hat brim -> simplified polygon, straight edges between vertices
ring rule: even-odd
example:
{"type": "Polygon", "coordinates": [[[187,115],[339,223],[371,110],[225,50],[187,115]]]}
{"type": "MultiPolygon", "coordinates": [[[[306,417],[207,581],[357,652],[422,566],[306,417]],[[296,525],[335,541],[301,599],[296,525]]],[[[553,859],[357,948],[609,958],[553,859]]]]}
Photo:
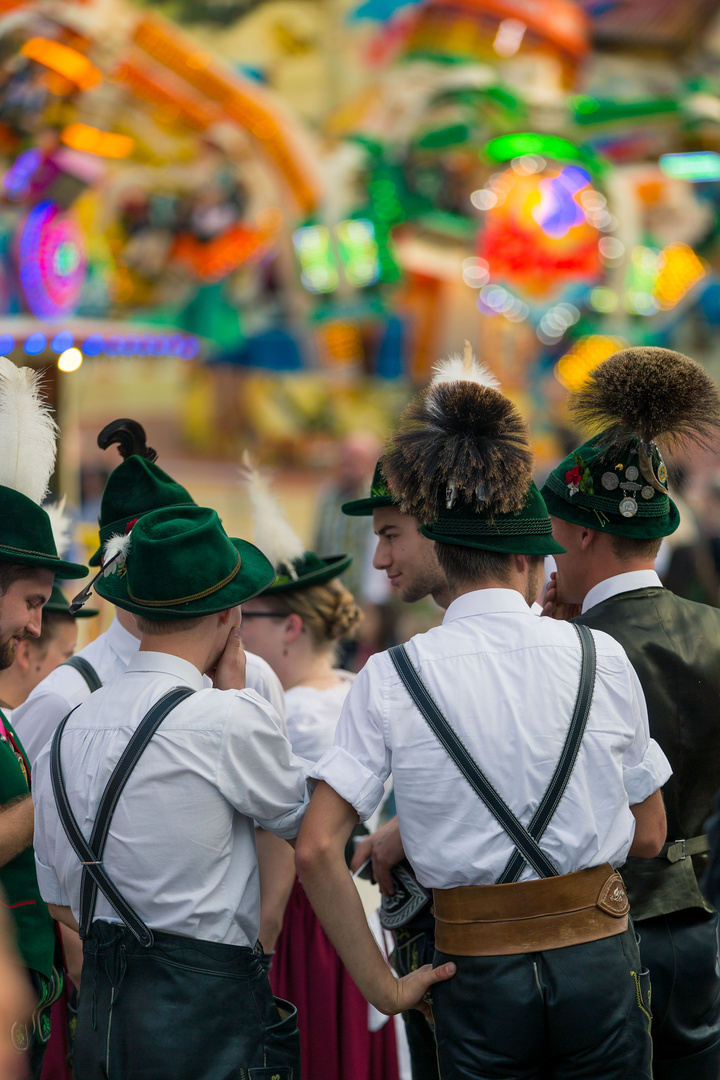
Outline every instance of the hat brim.
{"type": "Polygon", "coordinates": [[[80,579],[88,576],[89,571],[86,566],[65,561],[49,555],[26,553],[15,548],[7,548],[0,545],[0,562],[19,564],[35,568],[52,570],[58,579],[69,580],[80,579]]]}
{"type": "Polygon", "coordinates": [[[350,553],[336,556],[327,557],[322,560],[325,565],[306,574],[293,579],[282,579],[263,590],[267,594],[275,595],[283,593],[295,591],[324,583],[340,575],[351,564],[353,557],[350,553]]]}
{"type": "Polygon", "coordinates": [[[371,516],[375,509],[397,505],[396,501],[390,496],[371,496],[366,498],[345,502],[341,507],[341,512],[347,516],[371,516]]]}
{"type": "Polygon", "coordinates": [[[550,515],[573,524],[591,528],[603,533],[641,540],[662,538],[675,532],[680,524],[680,512],[672,499],[668,496],[668,513],[658,518],[639,517],[625,518],[619,515],[604,513],[601,517],[590,508],[569,502],[555,494],[546,484],[541,491],[550,515]]]}
{"type": "Polygon", "coordinates": [[[501,553],[546,556],[566,553],[566,549],[555,540],[551,533],[531,535],[503,535],[483,534],[456,536],[451,534],[434,532],[431,525],[422,525],[420,531],[425,537],[439,543],[501,553]]]}
{"type": "Polygon", "coordinates": [[[275,571],[269,560],[253,545],[239,538],[229,538],[241,558],[239,571],[228,584],[208,596],[176,606],[161,607],[154,603],[150,605],[139,602],[137,598],[131,598],[128,591],[127,575],[116,572],[98,578],[95,587],[98,594],[116,606],[137,615],[152,619],[169,621],[194,618],[212,614],[240,605],[265,591],[275,578],[275,571]]]}

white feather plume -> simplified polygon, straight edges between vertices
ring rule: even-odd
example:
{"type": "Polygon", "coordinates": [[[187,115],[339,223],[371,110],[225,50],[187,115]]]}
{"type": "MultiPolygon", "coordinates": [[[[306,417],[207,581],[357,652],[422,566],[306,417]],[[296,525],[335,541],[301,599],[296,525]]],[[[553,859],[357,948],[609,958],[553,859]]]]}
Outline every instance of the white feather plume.
{"type": "Polygon", "coordinates": [[[55,466],[58,427],[47,404],[42,398],[39,373],[30,368],[17,366],[6,357],[0,357],[0,485],[14,489],[40,505],[47,493],[49,481],[55,466]]]}
{"type": "Polygon", "coordinates": [[[63,557],[69,548],[72,540],[72,522],[65,510],[66,502],[66,495],[57,502],[46,504],[42,507],[49,516],[56,549],[59,555],[63,557]]]}
{"type": "Polygon", "coordinates": [[[494,389],[499,389],[500,385],[499,381],[487,367],[477,361],[473,354],[470,343],[466,340],[464,355],[455,354],[435,364],[433,368],[434,376],[429,386],[436,386],[442,383],[461,381],[470,381],[494,389]]]}
{"type": "Polygon", "coordinates": [[[247,486],[253,517],[253,543],[261,550],[276,569],[291,570],[293,562],[304,555],[304,545],[287,521],[276,498],[271,492],[268,480],[254,465],[247,451],[243,455],[243,462],[240,472],[247,486]]]}
{"type": "Polygon", "coordinates": [[[109,537],[103,548],[102,560],[103,570],[103,576],[107,576],[117,571],[126,561],[132,533],[131,531],[125,534],[114,534],[109,537]]]}

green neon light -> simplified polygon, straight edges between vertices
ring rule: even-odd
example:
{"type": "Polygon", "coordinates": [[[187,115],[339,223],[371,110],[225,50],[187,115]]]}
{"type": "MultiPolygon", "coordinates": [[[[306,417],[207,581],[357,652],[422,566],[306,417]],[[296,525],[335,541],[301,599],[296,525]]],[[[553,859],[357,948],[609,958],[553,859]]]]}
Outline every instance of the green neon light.
{"type": "Polygon", "coordinates": [[[720,180],[720,154],[711,151],[701,152],[679,153],[662,155],[659,160],[659,167],[664,174],[670,177],[695,182],[706,182],[720,180]]]}
{"type": "Polygon", "coordinates": [[[533,133],[517,133],[497,137],[489,141],[484,148],[485,154],[494,161],[505,162],[521,156],[534,154],[560,161],[586,161],[589,154],[567,140],[558,136],[533,133]]]}

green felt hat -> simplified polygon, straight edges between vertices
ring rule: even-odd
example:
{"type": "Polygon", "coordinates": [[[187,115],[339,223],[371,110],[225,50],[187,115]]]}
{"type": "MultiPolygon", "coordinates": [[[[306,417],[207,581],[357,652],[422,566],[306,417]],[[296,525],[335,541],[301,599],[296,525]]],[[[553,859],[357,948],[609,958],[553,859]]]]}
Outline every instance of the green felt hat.
{"type": "Polygon", "coordinates": [[[656,446],[652,443],[645,449],[650,461],[640,459],[641,445],[639,438],[632,439],[623,449],[608,450],[602,433],[590,439],[569,455],[550,473],[541,491],[551,515],[563,520],[619,536],[652,539],[670,535],[678,528],[680,517],[678,509],[667,493],[667,469],[656,446]],[[651,464],[654,485],[644,474],[651,464]]]}
{"type": "Polygon", "coordinates": [[[194,501],[188,491],[154,463],[145,457],[134,454],[124,459],[109,476],[102,497],[99,524],[100,547],[89,560],[90,566],[101,566],[103,546],[112,535],[127,533],[137,520],[147,513],[164,508],[175,508],[186,505],[194,505],[194,501]]]}
{"type": "Polygon", "coordinates": [[[383,459],[381,458],[376,465],[370,491],[370,495],[366,498],[349,501],[341,505],[341,512],[348,516],[371,516],[375,508],[397,505],[397,501],[391,495],[381,469],[383,459]]]}
{"type": "Polygon", "coordinates": [[[215,510],[191,504],[148,512],[133,525],[123,562],[118,560],[113,571],[100,576],[95,585],[97,592],[116,606],[151,619],[166,620],[188,619],[216,613],[243,603],[264,591],[274,581],[275,573],[270,561],[253,545],[243,540],[228,537],[215,510]]]}
{"type": "Polygon", "coordinates": [[[76,618],[90,618],[99,615],[99,609],[87,608],[83,608],[74,612],[69,611],[70,602],[64,594],[58,584],[54,583],[52,589],[51,595],[47,602],[43,605],[43,617],[46,613],[71,615],[76,618]]]}
{"type": "Polygon", "coordinates": [[[273,584],[264,590],[265,594],[272,595],[291,592],[322,584],[338,576],[347,569],[353,560],[353,555],[343,555],[331,556],[323,558],[307,550],[302,557],[293,561],[291,572],[283,573],[281,567],[273,584]]]}
{"type": "Polygon", "coordinates": [[[441,511],[433,522],[420,527],[422,534],[435,542],[503,553],[530,555],[551,555],[564,553],[565,549],[554,540],[550,518],[544,501],[534,482],[530,482],[525,503],[519,512],[496,514],[492,519],[482,513],[476,504],[456,501],[451,508],[441,511]]]}
{"type": "Polygon", "coordinates": [[[53,570],[60,579],[76,579],[86,577],[89,572],[85,566],[63,560],[58,556],[50,519],[46,511],[26,495],[7,486],[0,486],[0,561],[53,570]]]}

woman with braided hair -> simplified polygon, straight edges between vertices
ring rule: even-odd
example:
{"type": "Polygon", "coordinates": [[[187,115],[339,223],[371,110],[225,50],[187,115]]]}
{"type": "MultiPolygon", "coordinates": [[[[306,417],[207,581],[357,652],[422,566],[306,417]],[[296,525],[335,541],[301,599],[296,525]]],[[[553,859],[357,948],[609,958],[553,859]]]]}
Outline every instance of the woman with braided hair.
{"type": "MultiPolygon", "coordinates": [[[[338,576],[350,565],[352,555],[322,557],[306,550],[288,525],[262,477],[248,467],[247,474],[253,509],[256,541],[277,568],[276,581],[260,595],[242,605],[242,635],[245,646],[265,659],[277,674],[285,691],[287,733],[296,754],[316,762],[334,743],[335,726],[355,675],[334,666],[340,641],[353,639],[363,614],[338,576]]],[[[269,873],[267,860],[261,876],[262,909],[260,939],[266,951],[274,949],[270,977],[274,992],[288,997],[297,1007],[301,1041],[302,1075],[315,1080],[397,1080],[398,1065],[393,1023],[387,1023],[374,1034],[368,1028],[368,1006],[321,927],[295,874],[291,848],[283,853],[274,845],[276,856],[269,873]]],[[[258,830],[258,845],[265,844],[265,835],[258,830]]]]}

